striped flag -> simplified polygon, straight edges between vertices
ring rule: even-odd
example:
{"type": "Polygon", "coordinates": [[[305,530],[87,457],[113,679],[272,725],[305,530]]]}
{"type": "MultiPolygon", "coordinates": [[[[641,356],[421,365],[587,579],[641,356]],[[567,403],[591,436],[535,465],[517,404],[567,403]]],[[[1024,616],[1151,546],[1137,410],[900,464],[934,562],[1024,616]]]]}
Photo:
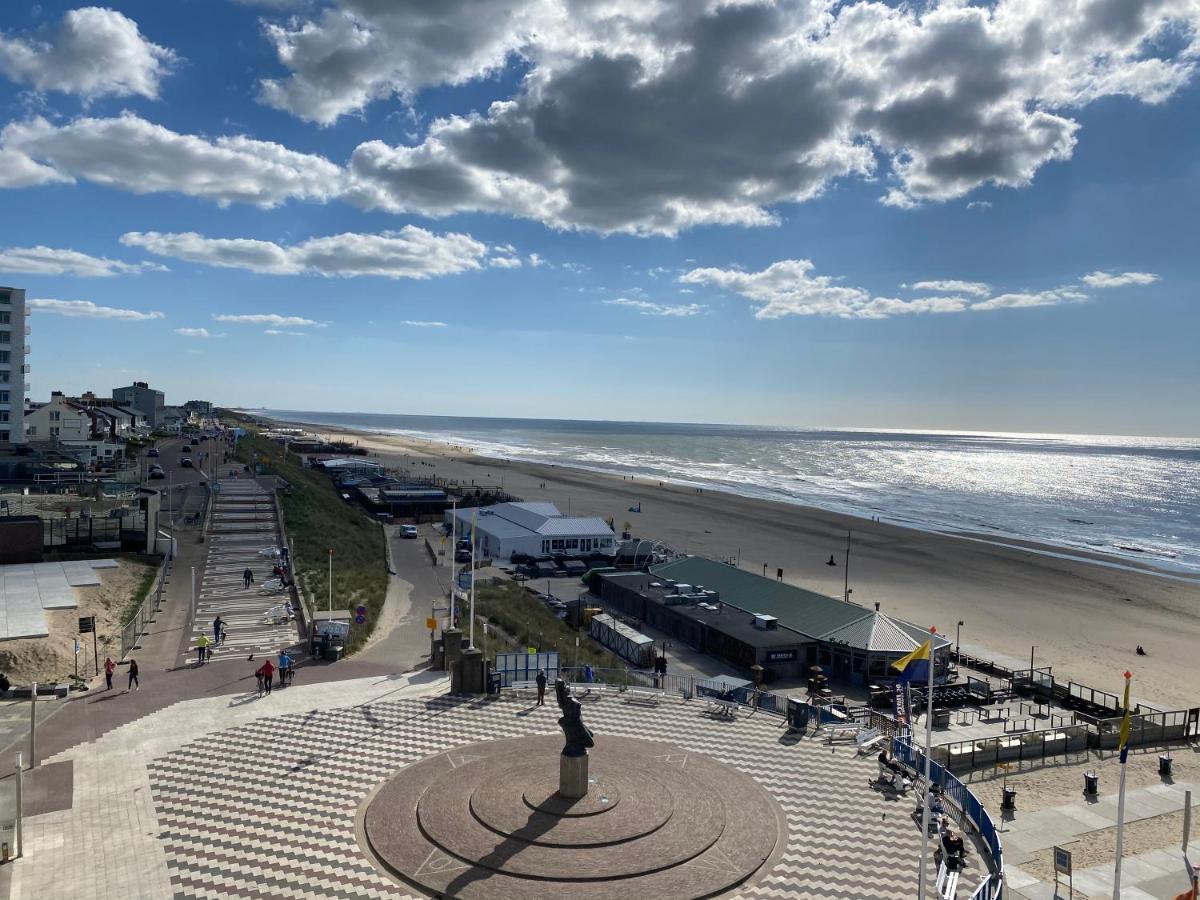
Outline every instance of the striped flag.
{"type": "Polygon", "coordinates": [[[901,672],[898,683],[903,684],[911,682],[930,682],[930,669],[932,661],[932,637],[909,654],[893,663],[893,668],[901,672]]]}

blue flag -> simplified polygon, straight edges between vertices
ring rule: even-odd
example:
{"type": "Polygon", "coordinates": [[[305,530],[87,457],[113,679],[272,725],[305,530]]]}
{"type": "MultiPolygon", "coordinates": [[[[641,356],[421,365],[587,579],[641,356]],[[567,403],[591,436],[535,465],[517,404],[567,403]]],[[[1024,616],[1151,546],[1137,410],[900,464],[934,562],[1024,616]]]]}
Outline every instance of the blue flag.
{"type": "Polygon", "coordinates": [[[930,678],[930,668],[932,661],[932,637],[909,654],[893,663],[893,667],[901,672],[899,679],[900,684],[912,682],[928,682],[930,678]]]}

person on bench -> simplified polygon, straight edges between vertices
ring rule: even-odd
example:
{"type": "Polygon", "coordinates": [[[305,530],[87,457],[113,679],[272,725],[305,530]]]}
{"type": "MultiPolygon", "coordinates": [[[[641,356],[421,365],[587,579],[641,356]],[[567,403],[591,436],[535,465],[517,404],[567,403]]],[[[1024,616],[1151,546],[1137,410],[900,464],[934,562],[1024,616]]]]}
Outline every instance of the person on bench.
{"type": "Polygon", "coordinates": [[[946,829],[942,836],[941,842],[943,855],[947,868],[953,871],[963,867],[965,855],[965,847],[962,835],[950,829],[946,829]]]}

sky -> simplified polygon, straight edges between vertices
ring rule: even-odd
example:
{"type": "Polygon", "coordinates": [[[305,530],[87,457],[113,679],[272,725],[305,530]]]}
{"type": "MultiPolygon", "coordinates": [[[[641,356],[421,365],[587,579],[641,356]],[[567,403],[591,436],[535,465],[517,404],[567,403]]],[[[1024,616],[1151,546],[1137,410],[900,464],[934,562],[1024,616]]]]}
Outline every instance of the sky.
{"type": "Polygon", "coordinates": [[[1012,0],[891,3],[811,0],[142,0],[96,7],[50,2],[0,5],[0,284],[25,288],[31,305],[31,398],[148,381],[175,403],[202,397],[224,405],[365,412],[1081,433],[1200,436],[1200,318],[1196,212],[1200,191],[1200,0],[1012,0]]]}

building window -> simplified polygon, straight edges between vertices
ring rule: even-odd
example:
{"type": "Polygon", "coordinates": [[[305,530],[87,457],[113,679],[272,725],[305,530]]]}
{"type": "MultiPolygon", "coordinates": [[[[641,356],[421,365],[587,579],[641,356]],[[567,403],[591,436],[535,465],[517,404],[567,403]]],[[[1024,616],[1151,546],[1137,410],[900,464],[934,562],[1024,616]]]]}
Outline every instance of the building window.
{"type": "Polygon", "coordinates": [[[10,351],[0,351],[0,363],[10,363],[10,351]]]}
{"type": "Polygon", "coordinates": [[[61,421],[61,412],[57,411],[52,411],[49,415],[50,421],[61,421]]]}
{"type": "Polygon", "coordinates": [[[36,437],[37,431],[37,426],[27,426],[27,432],[29,437],[36,437]]]}
{"type": "Polygon", "coordinates": [[[4,311],[0,313],[0,323],[5,325],[10,324],[11,320],[11,313],[4,311]]]}
{"type": "Polygon", "coordinates": [[[0,411],[0,423],[7,423],[11,420],[9,418],[10,414],[8,411],[0,411]]]}
{"type": "Polygon", "coordinates": [[[561,539],[553,539],[551,542],[551,548],[554,550],[560,550],[564,549],[564,541],[561,539]]]}
{"type": "Polygon", "coordinates": [[[0,343],[11,343],[11,332],[6,330],[4,331],[0,331],[0,343]]]}
{"type": "Polygon", "coordinates": [[[10,391],[4,390],[0,392],[0,403],[6,403],[10,402],[10,391]]]}
{"type": "Polygon", "coordinates": [[[549,552],[549,548],[550,542],[547,540],[543,540],[541,544],[542,549],[541,550],[542,553],[545,554],[549,552]]]}
{"type": "Polygon", "coordinates": [[[0,429],[0,442],[8,442],[10,439],[10,432],[4,429],[0,429]]]}
{"type": "Polygon", "coordinates": [[[0,383],[10,383],[10,371],[4,370],[0,372],[0,383]]]}

